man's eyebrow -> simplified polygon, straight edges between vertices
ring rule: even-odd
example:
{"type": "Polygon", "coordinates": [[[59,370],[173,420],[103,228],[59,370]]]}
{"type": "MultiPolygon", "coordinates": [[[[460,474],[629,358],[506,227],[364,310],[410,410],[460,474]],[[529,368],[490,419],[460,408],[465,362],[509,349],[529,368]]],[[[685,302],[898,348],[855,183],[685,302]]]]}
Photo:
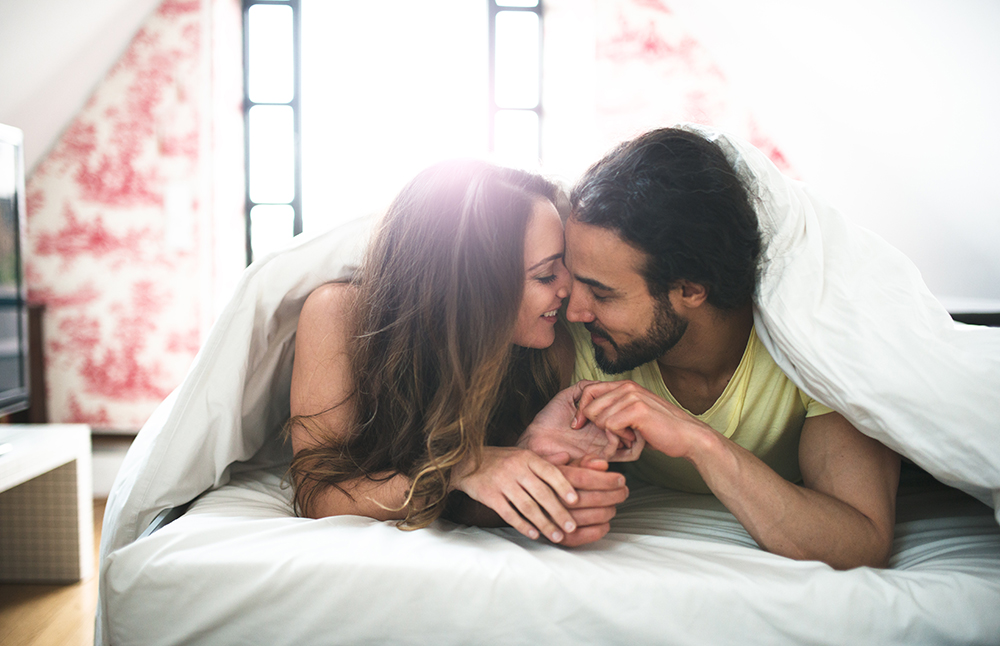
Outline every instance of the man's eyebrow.
{"type": "Polygon", "coordinates": [[[548,257],[543,259],[537,263],[528,268],[529,272],[534,269],[546,263],[563,257],[563,253],[559,253],[548,257]]]}
{"type": "Polygon", "coordinates": [[[594,279],[578,276],[580,275],[574,275],[574,278],[578,281],[582,283],[601,290],[611,292],[616,292],[617,290],[598,281],[594,279]]]}

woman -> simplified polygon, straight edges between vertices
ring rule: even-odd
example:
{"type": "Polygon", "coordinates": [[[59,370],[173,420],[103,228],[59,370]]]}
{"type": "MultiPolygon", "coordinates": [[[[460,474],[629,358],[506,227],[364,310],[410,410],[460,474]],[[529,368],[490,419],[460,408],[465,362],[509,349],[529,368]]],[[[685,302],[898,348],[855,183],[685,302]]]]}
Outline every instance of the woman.
{"type": "MultiPolygon", "coordinates": [[[[579,525],[567,508],[582,502],[569,477],[585,487],[608,490],[623,489],[617,475],[589,469],[571,471],[511,445],[534,416],[567,381],[574,361],[571,341],[558,324],[556,314],[569,292],[570,278],[563,264],[563,228],[556,208],[557,188],[539,176],[472,160],[441,163],[419,174],[399,193],[375,232],[359,272],[348,282],[323,285],[308,297],[299,320],[291,392],[291,417],[288,426],[295,456],[291,467],[299,512],[312,517],[347,514],[399,520],[401,528],[423,528],[442,515],[458,491],[485,505],[524,535],[560,542],[579,525]]],[[[606,531],[607,519],[590,514],[584,522],[606,531]]]]}

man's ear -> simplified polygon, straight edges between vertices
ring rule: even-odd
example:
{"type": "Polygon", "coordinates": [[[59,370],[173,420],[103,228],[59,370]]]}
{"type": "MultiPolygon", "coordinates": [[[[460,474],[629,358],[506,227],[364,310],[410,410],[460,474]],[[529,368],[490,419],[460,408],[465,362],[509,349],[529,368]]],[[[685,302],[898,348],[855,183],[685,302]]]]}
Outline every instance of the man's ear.
{"type": "Polygon", "coordinates": [[[689,308],[697,308],[707,301],[709,291],[707,286],[682,279],[677,282],[675,289],[684,305],[689,308]]]}

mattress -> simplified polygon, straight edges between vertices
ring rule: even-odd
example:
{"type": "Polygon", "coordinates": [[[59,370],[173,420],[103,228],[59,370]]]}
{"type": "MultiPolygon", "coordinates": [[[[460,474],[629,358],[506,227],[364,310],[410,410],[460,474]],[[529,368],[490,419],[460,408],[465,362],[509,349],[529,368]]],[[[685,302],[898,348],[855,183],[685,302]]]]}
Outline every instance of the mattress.
{"type": "Polygon", "coordinates": [[[989,507],[912,469],[905,470],[898,503],[896,535],[890,568],[836,571],[819,562],[794,561],[762,551],[715,497],[680,493],[634,483],[607,536],[594,544],[570,549],[528,540],[511,529],[480,529],[439,521],[426,529],[404,533],[392,523],[351,516],[312,520],[293,517],[290,492],[279,468],[236,474],[228,484],[201,496],[181,518],[111,554],[106,568],[108,639],[113,644],[582,644],[845,644],[996,644],[1000,639],[1000,531],[989,507]]]}

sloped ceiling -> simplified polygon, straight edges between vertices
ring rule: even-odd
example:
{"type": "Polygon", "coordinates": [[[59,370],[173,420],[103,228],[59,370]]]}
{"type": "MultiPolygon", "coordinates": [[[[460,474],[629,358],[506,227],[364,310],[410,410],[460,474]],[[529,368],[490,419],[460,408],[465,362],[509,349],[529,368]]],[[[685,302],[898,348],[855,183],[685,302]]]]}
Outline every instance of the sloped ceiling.
{"type": "Polygon", "coordinates": [[[29,172],[54,144],[61,133],[83,106],[96,86],[120,56],[144,20],[158,4],[157,0],[0,0],[0,122],[21,128],[25,134],[25,157],[29,172]]]}

